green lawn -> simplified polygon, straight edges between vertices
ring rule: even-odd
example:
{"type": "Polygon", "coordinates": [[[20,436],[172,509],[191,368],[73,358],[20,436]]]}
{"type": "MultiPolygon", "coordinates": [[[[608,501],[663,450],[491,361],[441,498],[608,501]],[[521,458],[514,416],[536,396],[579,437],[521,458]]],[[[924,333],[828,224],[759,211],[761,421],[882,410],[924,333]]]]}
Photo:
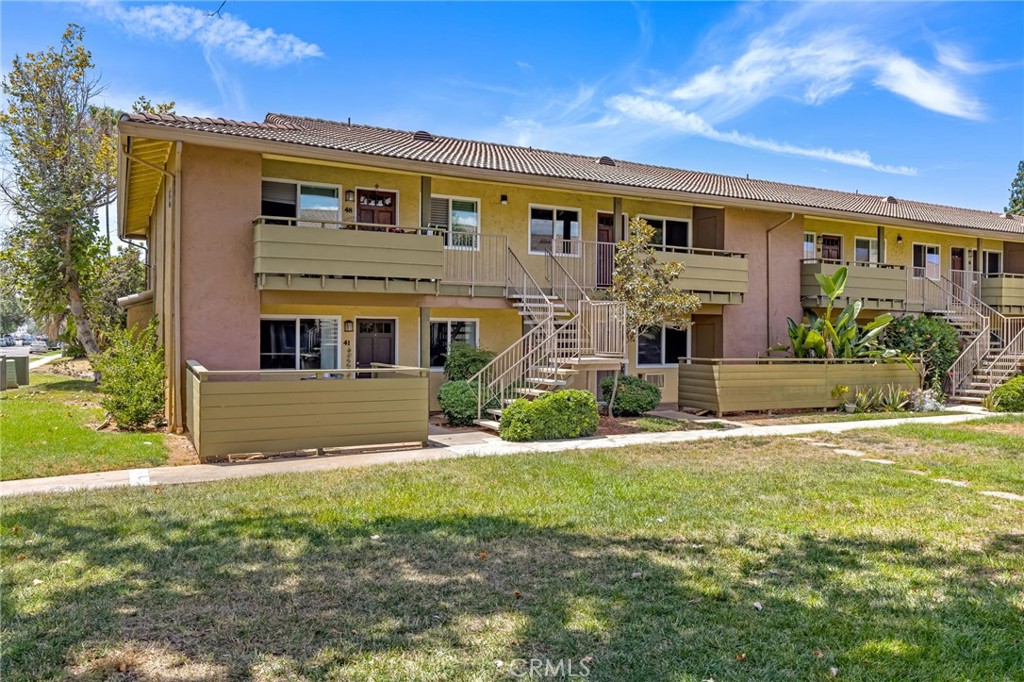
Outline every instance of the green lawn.
{"type": "Polygon", "coordinates": [[[591,681],[899,680],[904,681],[1021,680],[1024,665],[1024,503],[995,499],[787,439],[746,438],[666,447],[466,459],[155,489],[126,489],[5,500],[1,531],[4,551],[3,632],[4,681],[63,679],[101,680],[529,680],[528,659],[572,666],[577,678],[585,664],[591,681]]]}
{"type": "Polygon", "coordinates": [[[999,490],[1024,495],[1024,420],[1019,416],[997,416],[978,421],[954,425],[906,424],[878,431],[851,432],[833,436],[821,436],[827,442],[840,442],[849,447],[869,451],[873,454],[896,461],[898,465],[927,472],[929,476],[969,482],[976,490],[999,490]]]}
{"type": "Polygon", "coordinates": [[[147,433],[97,432],[93,428],[104,420],[104,410],[98,406],[99,397],[92,382],[38,372],[31,372],[29,386],[3,392],[0,400],[0,479],[7,480],[160,465],[168,459],[163,433],[147,433]]]}

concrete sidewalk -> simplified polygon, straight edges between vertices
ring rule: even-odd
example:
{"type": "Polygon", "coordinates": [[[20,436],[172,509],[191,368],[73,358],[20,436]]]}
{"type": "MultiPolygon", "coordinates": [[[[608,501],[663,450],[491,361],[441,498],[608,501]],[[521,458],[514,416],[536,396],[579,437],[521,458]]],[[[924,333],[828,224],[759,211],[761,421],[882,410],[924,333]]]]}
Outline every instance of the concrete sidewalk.
{"type": "Polygon", "coordinates": [[[430,436],[431,447],[313,457],[124,470],[0,482],[0,496],[5,496],[141,485],[155,486],[237,479],[268,475],[314,472],[375,465],[430,461],[468,456],[486,456],[612,448],[639,445],[657,445],[741,437],[796,436],[819,432],[836,433],[861,429],[878,429],[905,423],[952,424],[983,418],[990,415],[979,408],[957,408],[958,414],[929,417],[771,426],[747,426],[731,429],[629,434],[561,441],[514,443],[503,441],[496,436],[475,431],[430,436]]]}

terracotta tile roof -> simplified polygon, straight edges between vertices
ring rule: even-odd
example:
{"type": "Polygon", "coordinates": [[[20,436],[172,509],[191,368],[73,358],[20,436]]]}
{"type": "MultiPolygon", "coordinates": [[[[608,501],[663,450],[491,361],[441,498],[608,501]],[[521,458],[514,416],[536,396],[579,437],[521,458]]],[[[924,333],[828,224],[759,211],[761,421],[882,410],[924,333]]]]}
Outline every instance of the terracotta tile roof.
{"type": "Polygon", "coordinates": [[[123,119],[141,123],[350,152],[354,153],[471,168],[650,189],[686,192],[721,200],[733,199],[758,201],[794,209],[820,209],[847,212],[874,219],[894,219],[995,232],[1024,235],[1024,216],[1004,217],[998,213],[854,193],[664,167],[501,144],[484,142],[318,119],[269,113],[263,122],[240,122],[227,119],[148,114],[126,114],[123,119]]]}

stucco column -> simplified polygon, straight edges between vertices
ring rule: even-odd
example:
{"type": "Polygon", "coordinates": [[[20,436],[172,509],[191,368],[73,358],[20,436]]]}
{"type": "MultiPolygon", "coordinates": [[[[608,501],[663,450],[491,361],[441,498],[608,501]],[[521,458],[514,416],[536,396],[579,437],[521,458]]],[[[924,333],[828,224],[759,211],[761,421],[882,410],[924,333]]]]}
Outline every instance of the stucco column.
{"type": "Polygon", "coordinates": [[[613,235],[613,240],[623,240],[627,239],[627,227],[623,222],[622,201],[622,197],[613,197],[614,230],[613,235]]]}
{"type": "Polygon", "coordinates": [[[878,259],[880,263],[887,263],[887,258],[886,232],[884,226],[877,226],[878,259]]]}
{"type": "Polygon", "coordinates": [[[420,307],[419,312],[419,366],[422,368],[429,368],[430,364],[430,307],[420,307]]]}

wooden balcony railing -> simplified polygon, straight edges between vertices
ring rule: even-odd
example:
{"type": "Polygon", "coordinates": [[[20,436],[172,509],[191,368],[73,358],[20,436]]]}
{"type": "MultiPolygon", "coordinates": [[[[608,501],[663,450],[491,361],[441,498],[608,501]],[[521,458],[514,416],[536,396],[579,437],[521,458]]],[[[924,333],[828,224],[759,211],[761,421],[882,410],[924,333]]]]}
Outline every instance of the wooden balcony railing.
{"type": "MultiPolygon", "coordinates": [[[[747,254],[740,252],[688,247],[654,246],[659,261],[683,262],[687,268],[677,282],[677,288],[700,294],[706,303],[740,303],[747,290],[748,274],[747,254]]],[[[552,253],[573,279],[585,289],[590,290],[611,287],[617,243],[556,238],[552,244],[552,253]]]]}
{"type": "Polygon", "coordinates": [[[902,310],[905,306],[908,294],[907,272],[905,266],[881,263],[819,259],[803,259],[801,263],[801,298],[805,304],[824,305],[827,300],[822,292],[815,275],[820,274],[831,276],[839,267],[844,266],[848,268],[848,278],[843,299],[861,299],[868,308],[888,310],[902,310]]]}
{"type": "Polygon", "coordinates": [[[432,281],[459,285],[505,287],[508,268],[508,241],[505,235],[478,233],[430,227],[407,227],[366,223],[306,220],[261,216],[254,221],[255,241],[254,272],[259,276],[314,277],[358,277],[432,281]]]}

